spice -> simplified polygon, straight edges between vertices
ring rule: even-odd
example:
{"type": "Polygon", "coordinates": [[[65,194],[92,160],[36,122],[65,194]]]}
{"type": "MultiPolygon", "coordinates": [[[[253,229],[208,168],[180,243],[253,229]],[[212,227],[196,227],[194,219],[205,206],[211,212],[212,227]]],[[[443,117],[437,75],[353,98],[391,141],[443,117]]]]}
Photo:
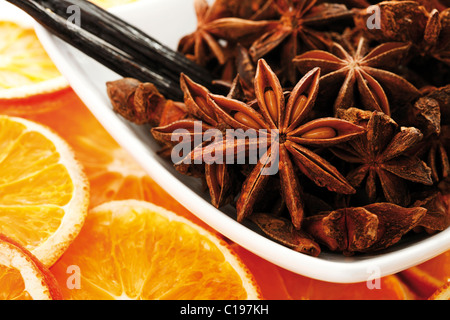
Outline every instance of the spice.
{"type": "Polygon", "coordinates": [[[248,50],[254,61],[264,58],[270,53],[276,49],[280,49],[279,59],[275,61],[284,72],[286,79],[281,79],[287,81],[292,84],[296,83],[296,74],[293,65],[293,58],[300,53],[312,49],[328,49],[331,43],[331,38],[329,34],[316,30],[317,26],[329,25],[341,19],[351,17],[350,12],[345,5],[326,3],[320,3],[316,0],[308,1],[299,1],[279,0],[277,1],[272,1],[273,5],[279,16],[279,20],[274,23],[273,27],[254,42],[248,50]]]}
{"type": "Polygon", "coordinates": [[[398,242],[404,234],[413,229],[417,224],[425,215],[427,210],[421,207],[405,208],[389,203],[375,203],[362,207],[356,207],[340,209],[327,213],[317,215],[307,218],[305,222],[305,230],[320,242],[324,244],[332,251],[337,251],[342,252],[346,255],[352,255],[358,252],[373,252],[387,248],[398,242]]]}
{"type": "Polygon", "coordinates": [[[226,17],[229,13],[225,4],[221,1],[216,1],[210,6],[206,0],[195,0],[194,5],[197,17],[197,29],[192,33],[182,38],[179,43],[178,50],[186,55],[187,57],[201,65],[206,66],[210,60],[216,58],[220,65],[224,65],[228,59],[227,54],[227,49],[218,42],[217,37],[224,39],[240,39],[250,34],[258,33],[263,31],[270,27],[270,22],[264,21],[254,21],[232,17],[226,17]]]}
{"type": "Polygon", "coordinates": [[[309,234],[301,230],[296,230],[290,222],[286,219],[263,213],[259,213],[251,216],[251,220],[269,236],[273,239],[294,250],[303,253],[313,256],[319,256],[321,251],[320,247],[309,234]]]}
{"type": "MultiPolygon", "coordinates": [[[[161,126],[152,128],[152,133],[155,138],[163,143],[173,145],[175,140],[174,135],[180,136],[180,130],[185,130],[189,137],[182,140],[192,142],[189,149],[193,150],[197,152],[199,146],[203,147],[209,144],[203,141],[211,139],[211,137],[206,137],[204,133],[215,129],[223,131],[231,127],[219,117],[209,97],[209,91],[204,87],[194,82],[182,73],[180,82],[182,91],[184,92],[184,101],[189,118],[174,122],[165,126],[161,126]],[[195,129],[200,125],[201,130],[197,131],[195,129]],[[199,140],[199,144],[195,143],[199,140]]],[[[216,207],[221,207],[231,201],[233,195],[231,192],[232,188],[231,173],[228,169],[228,165],[212,163],[214,164],[204,164],[204,175],[210,194],[212,204],[216,207]]],[[[186,163],[182,158],[176,165],[177,170],[184,173],[198,173],[199,170],[190,171],[195,163],[191,162],[186,163]]],[[[208,143],[213,143],[213,140],[208,143]]],[[[184,155],[188,157],[191,155],[184,155]]]]}
{"type": "MultiPolygon", "coordinates": [[[[304,214],[301,193],[301,188],[294,165],[304,174],[318,185],[335,192],[350,194],[356,192],[334,166],[306,147],[309,146],[327,147],[350,140],[364,133],[364,128],[344,120],[335,118],[323,118],[305,122],[317,96],[320,73],[318,68],[312,70],[300,80],[290,94],[286,101],[278,78],[265,61],[261,59],[258,64],[255,79],[255,89],[258,111],[239,101],[216,95],[209,95],[210,99],[224,120],[234,129],[257,129],[272,130],[270,134],[258,137],[257,145],[261,145],[262,140],[267,146],[267,150],[243,183],[242,189],[236,205],[238,222],[252,214],[255,203],[263,194],[271,175],[263,174],[270,167],[276,165],[281,181],[281,191],[295,228],[300,229],[304,214]],[[251,121],[239,121],[243,116],[236,118],[236,114],[245,114],[251,121]],[[279,165],[274,161],[279,158],[279,165]]],[[[230,141],[226,138],[218,144],[232,144],[241,142],[230,141]]],[[[214,143],[201,151],[206,153],[212,146],[217,147],[214,143]]],[[[220,150],[230,150],[229,146],[220,150]]]]}
{"type": "Polygon", "coordinates": [[[302,73],[314,66],[320,67],[323,73],[321,80],[321,86],[329,89],[340,85],[339,93],[334,99],[334,107],[337,113],[341,109],[357,106],[359,104],[370,110],[378,110],[390,116],[391,109],[386,90],[390,92],[392,96],[400,97],[404,99],[403,103],[410,101],[419,96],[419,91],[411,84],[401,77],[385,69],[397,65],[409,49],[409,44],[388,42],[380,45],[368,52],[368,44],[365,38],[361,37],[356,48],[349,52],[342,45],[335,43],[331,51],[335,53],[315,50],[296,57],[294,62],[302,73]],[[359,96],[355,95],[358,90],[359,96]]]}
{"type": "Polygon", "coordinates": [[[365,190],[370,201],[374,202],[381,195],[377,188],[377,183],[379,179],[384,198],[389,202],[407,207],[411,200],[408,187],[405,181],[409,181],[426,185],[432,185],[431,170],[424,162],[414,155],[404,155],[424,137],[418,129],[411,127],[399,127],[390,117],[374,110],[367,124],[367,133],[345,144],[332,149],[335,155],[347,162],[357,164],[356,168],[349,172],[347,178],[353,187],[359,187],[365,179],[365,190]]]}

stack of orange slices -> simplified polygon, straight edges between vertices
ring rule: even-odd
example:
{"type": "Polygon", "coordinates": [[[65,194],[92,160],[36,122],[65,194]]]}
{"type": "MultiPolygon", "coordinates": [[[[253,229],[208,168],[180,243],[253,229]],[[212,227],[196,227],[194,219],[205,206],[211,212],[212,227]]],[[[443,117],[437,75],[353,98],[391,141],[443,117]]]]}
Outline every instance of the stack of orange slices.
{"type": "Polygon", "coordinates": [[[196,224],[182,215],[191,217],[189,212],[170,199],[105,131],[74,94],[43,49],[33,30],[12,22],[0,22],[0,140],[0,299],[144,299],[260,299],[261,295],[253,277],[227,243],[215,234],[196,224]],[[181,216],[166,209],[176,210],[181,216]],[[167,205],[162,208],[154,204],[167,205]]]}
{"type": "MultiPolygon", "coordinates": [[[[66,299],[256,299],[260,298],[260,293],[253,277],[228,245],[214,234],[176,214],[143,200],[106,201],[88,212],[90,193],[104,195],[103,188],[108,188],[108,183],[89,193],[89,182],[71,150],[61,137],[43,125],[33,121],[2,115],[0,119],[0,231],[12,241],[0,243],[0,278],[0,297],[33,298],[43,299],[61,296],[52,294],[53,285],[46,284],[49,272],[40,266],[51,268],[66,299]],[[24,262],[14,264],[18,255],[24,262]],[[68,274],[74,269],[78,274],[68,274]],[[42,283],[38,288],[34,283],[42,283]]],[[[136,177],[136,186],[142,187],[147,180],[136,177]]],[[[105,195],[104,200],[117,196],[117,192],[105,195]]],[[[137,193],[136,197],[147,197],[145,193],[137,193]]],[[[90,175],[91,180],[96,180],[95,175],[90,175]]],[[[110,159],[112,165],[117,159],[110,159]]]]}
{"type": "MultiPolygon", "coordinates": [[[[157,185],[112,138],[92,115],[67,84],[44,51],[33,30],[10,22],[0,22],[0,299],[262,299],[444,299],[449,299],[450,252],[402,273],[381,279],[381,287],[371,291],[366,284],[332,284],[303,277],[282,269],[229,242],[200,221],[157,185]]],[[[98,0],[98,4],[108,7],[128,0],[98,0]]]]}

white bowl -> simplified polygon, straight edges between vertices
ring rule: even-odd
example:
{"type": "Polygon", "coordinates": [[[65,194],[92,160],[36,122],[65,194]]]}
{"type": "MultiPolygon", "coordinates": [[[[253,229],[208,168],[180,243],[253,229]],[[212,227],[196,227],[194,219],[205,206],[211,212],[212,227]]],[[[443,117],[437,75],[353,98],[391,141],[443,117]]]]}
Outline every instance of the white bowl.
{"type": "MultiPolygon", "coordinates": [[[[347,257],[337,254],[323,252],[318,258],[299,253],[278,244],[262,235],[250,224],[240,224],[235,219],[234,210],[228,207],[223,210],[218,210],[211,205],[198,180],[178,174],[173,168],[171,164],[164,161],[157,155],[158,146],[150,135],[148,127],[132,125],[115,114],[112,110],[106,91],[105,82],[121,78],[121,77],[55,37],[39,25],[36,25],[37,34],[51,57],[78,95],[106,129],[142,166],[153,179],[190,211],[223,235],[261,257],[283,268],[302,275],[320,280],[341,283],[363,282],[398,272],[423,262],[450,249],[450,229],[431,236],[418,235],[407,239],[388,249],[376,254],[347,257]]],[[[196,25],[193,1],[181,0],[147,0],[116,8],[112,11],[125,20],[140,28],[158,40],[174,49],[182,36],[194,30],[196,25]]]]}

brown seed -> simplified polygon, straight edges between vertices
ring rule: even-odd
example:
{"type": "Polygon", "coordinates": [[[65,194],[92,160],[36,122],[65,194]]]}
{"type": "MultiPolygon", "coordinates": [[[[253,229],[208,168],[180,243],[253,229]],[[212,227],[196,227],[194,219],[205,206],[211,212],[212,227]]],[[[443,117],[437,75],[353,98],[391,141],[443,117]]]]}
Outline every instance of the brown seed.
{"type": "Polygon", "coordinates": [[[321,127],[314,129],[305,133],[301,136],[302,138],[313,139],[328,139],[333,138],[337,136],[337,134],[336,130],[330,127],[321,127]]]}
{"type": "Polygon", "coordinates": [[[210,109],[206,101],[206,99],[200,96],[195,96],[194,99],[195,102],[199,107],[202,110],[210,117],[214,118],[213,114],[210,109]]]}
{"type": "Polygon", "coordinates": [[[305,95],[301,95],[295,102],[293,107],[291,111],[291,122],[296,120],[297,118],[304,109],[308,100],[308,99],[305,95]]]}
{"type": "Polygon", "coordinates": [[[276,96],[275,92],[271,89],[268,89],[264,94],[265,102],[269,112],[274,122],[277,122],[278,118],[278,105],[276,96]]]}
{"type": "Polygon", "coordinates": [[[246,114],[242,112],[238,112],[234,115],[234,119],[247,126],[251,128],[260,128],[260,126],[258,122],[257,122],[252,118],[246,114]]]}

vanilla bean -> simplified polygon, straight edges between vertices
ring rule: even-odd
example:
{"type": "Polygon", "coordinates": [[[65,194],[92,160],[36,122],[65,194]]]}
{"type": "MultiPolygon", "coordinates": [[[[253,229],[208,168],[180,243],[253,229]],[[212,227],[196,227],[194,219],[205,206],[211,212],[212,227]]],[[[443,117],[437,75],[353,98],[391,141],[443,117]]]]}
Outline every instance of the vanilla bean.
{"type": "Polygon", "coordinates": [[[11,3],[19,7],[60,38],[124,77],[133,77],[142,81],[154,83],[165,97],[176,99],[182,99],[182,94],[179,85],[179,77],[182,72],[208,87],[212,87],[212,77],[208,71],[188,59],[183,55],[163,45],[136,28],[116,16],[85,0],[63,0],[59,1],[39,0],[7,0],[11,3]],[[81,9],[82,25],[78,26],[67,21],[68,16],[67,7],[74,5],[81,9]]]}

